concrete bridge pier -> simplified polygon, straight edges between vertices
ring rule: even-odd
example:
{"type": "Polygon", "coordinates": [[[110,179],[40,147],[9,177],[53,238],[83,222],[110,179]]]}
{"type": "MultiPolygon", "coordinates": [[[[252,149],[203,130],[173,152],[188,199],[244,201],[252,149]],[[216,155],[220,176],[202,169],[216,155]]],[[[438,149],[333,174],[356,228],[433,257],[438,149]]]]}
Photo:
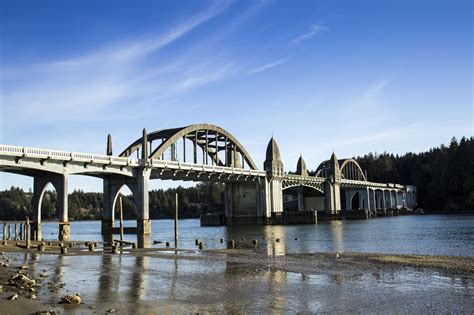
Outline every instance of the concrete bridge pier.
{"type": "Polygon", "coordinates": [[[304,187],[299,187],[295,190],[297,190],[297,195],[298,207],[298,211],[305,211],[304,193],[304,187]]]}
{"type": "Polygon", "coordinates": [[[68,178],[67,174],[43,173],[34,177],[33,193],[32,202],[32,207],[34,212],[33,217],[33,221],[31,225],[31,231],[32,239],[39,241],[42,241],[41,222],[41,211],[42,201],[48,185],[50,182],[54,187],[57,194],[57,208],[59,215],[59,240],[65,241],[70,239],[70,225],[68,219],[68,187],[67,189],[68,178]]]}
{"type": "Polygon", "coordinates": [[[260,225],[264,224],[264,211],[263,213],[264,205],[262,198],[262,190],[264,187],[260,181],[253,182],[230,182],[225,184],[225,207],[226,225],[260,225]]]}
{"type": "Polygon", "coordinates": [[[151,222],[149,214],[149,185],[151,170],[146,168],[139,170],[137,178],[137,182],[131,187],[133,187],[132,191],[134,192],[138,215],[137,222],[137,234],[142,235],[147,235],[151,234],[151,222]]]}

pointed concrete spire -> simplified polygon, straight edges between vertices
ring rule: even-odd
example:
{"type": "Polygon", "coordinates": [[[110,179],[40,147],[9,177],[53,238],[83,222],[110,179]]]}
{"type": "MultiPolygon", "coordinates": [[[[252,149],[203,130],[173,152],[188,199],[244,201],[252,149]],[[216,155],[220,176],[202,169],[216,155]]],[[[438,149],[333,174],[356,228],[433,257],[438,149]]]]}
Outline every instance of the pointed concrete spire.
{"type": "Polygon", "coordinates": [[[297,164],[297,169],[296,173],[299,175],[304,176],[308,176],[308,173],[306,164],[301,154],[297,164]]]}
{"type": "Polygon", "coordinates": [[[148,146],[147,133],[146,128],[143,129],[142,138],[142,159],[147,159],[148,157],[148,146]]]}
{"type": "Polygon", "coordinates": [[[330,163],[331,163],[331,167],[333,167],[338,170],[339,170],[339,163],[337,158],[334,152],[333,152],[331,156],[330,163]]]}
{"type": "Polygon", "coordinates": [[[112,137],[110,133],[109,132],[107,139],[107,148],[106,153],[108,156],[112,156],[113,155],[112,144],[112,137]]]}
{"type": "Polygon", "coordinates": [[[267,172],[271,172],[273,173],[277,168],[277,173],[283,174],[283,165],[280,154],[280,151],[277,143],[273,136],[272,137],[268,144],[266,152],[266,159],[264,163],[264,168],[267,172]]]}
{"type": "Polygon", "coordinates": [[[280,152],[278,145],[273,136],[272,137],[267,147],[266,156],[266,160],[269,161],[281,161],[280,152]]]}

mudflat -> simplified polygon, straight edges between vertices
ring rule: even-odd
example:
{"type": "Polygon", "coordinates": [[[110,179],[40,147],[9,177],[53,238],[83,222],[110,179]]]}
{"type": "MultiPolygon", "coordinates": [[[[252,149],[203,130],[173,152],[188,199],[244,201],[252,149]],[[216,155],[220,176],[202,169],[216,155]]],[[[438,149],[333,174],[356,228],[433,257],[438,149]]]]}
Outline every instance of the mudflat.
{"type": "Polygon", "coordinates": [[[316,253],[281,255],[271,255],[254,249],[194,251],[189,249],[180,251],[146,249],[128,250],[121,255],[98,251],[92,253],[79,249],[73,249],[65,256],[53,251],[43,253],[11,247],[0,247],[1,255],[0,280],[2,288],[0,295],[0,314],[26,314],[49,311],[62,314],[117,313],[155,314],[170,313],[243,313],[302,312],[413,313],[417,312],[470,313],[474,310],[474,258],[468,257],[397,255],[352,253],[316,253]],[[82,300],[79,305],[60,304],[65,295],[79,294],[82,300]],[[17,274],[21,274],[35,281],[34,285],[19,284],[11,279],[17,274]],[[18,299],[12,301],[7,299],[18,293],[18,299]]]}

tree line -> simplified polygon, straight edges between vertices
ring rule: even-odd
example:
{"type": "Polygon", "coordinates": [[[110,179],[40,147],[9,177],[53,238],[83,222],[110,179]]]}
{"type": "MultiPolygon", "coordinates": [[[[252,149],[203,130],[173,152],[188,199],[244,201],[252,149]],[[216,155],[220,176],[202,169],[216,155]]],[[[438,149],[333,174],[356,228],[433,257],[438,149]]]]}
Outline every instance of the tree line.
{"type": "MultiPolygon", "coordinates": [[[[199,183],[195,187],[185,188],[181,187],[175,188],[153,190],[149,192],[150,210],[150,218],[155,219],[170,218],[174,217],[176,192],[178,196],[178,209],[180,218],[197,218],[201,215],[209,212],[216,213],[224,213],[224,185],[220,183],[199,183]]],[[[74,190],[68,197],[68,214],[70,220],[96,220],[101,219],[103,206],[103,193],[85,192],[81,190],[74,190]]],[[[26,216],[32,218],[31,192],[24,192],[21,188],[11,187],[10,189],[0,192],[0,220],[24,220],[26,216]]],[[[42,220],[53,220],[58,218],[57,207],[57,195],[55,191],[47,190],[44,194],[42,202],[42,220]]],[[[133,195],[122,196],[122,200],[124,219],[137,219],[137,210],[133,195]]],[[[119,204],[118,197],[115,208],[118,214],[119,204]]]]}
{"type": "MultiPolygon", "coordinates": [[[[441,211],[474,210],[474,137],[467,138],[463,137],[460,141],[453,138],[448,146],[444,145],[419,154],[411,153],[400,155],[370,153],[361,157],[355,157],[362,169],[367,170],[369,180],[375,182],[387,182],[404,184],[417,186],[418,205],[426,211],[441,211]]],[[[176,188],[152,190],[149,195],[150,209],[150,215],[151,219],[172,218],[174,214],[175,200],[175,194],[178,193],[180,218],[196,218],[203,214],[210,212],[217,213],[224,213],[224,185],[220,183],[200,183],[194,187],[186,188],[180,187],[176,188]]],[[[0,220],[22,220],[27,216],[32,217],[31,208],[32,191],[26,192],[19,188],[13,187],[0,193],[0,220]]],[[[69,195],[69,218],[73,220],[100,219],[102,214],[103,202],[102,193],[87,192],[76,190],[69,195]]],[[[57,197],[55,191],[45,191],[42,203],[42,219],[54,219],[58,217],[57,208],[57,197]]],[[[135,219],[137,215],[137,209],[132,195],[122,197],[125,219],[135,219]]]]}
{"type": "Polygon", "coordinates": [[[464,137],[459,141],[453,137],[449,145],[443,145],[418,154],[408,153],[400,156],[386,153],[378,154],[369,154],[355,158],[363,169],[368,170],[368,181],[379,182],[389,182],[417,186],[417,197],[419,206],[426,211],[474,211],[474,137],[468,138],[464,137]]]}

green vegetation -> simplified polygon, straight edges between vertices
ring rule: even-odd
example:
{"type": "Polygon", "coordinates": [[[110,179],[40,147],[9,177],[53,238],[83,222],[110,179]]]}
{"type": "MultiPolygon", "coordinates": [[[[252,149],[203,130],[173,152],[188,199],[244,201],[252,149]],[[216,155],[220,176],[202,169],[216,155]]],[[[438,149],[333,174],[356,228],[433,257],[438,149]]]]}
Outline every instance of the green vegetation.
{"type": "Polygon", "coordinates": [[[426,211],[457,211],[474,210],[474,137],[468,138],[463,137],[459,142],[454,137],[448,146],[442,145],[427,152],[417,154],[409,153],[401,156],[385,153],[379,155],[371,154],[356,158],[362,169],[368,170],[368,180],[376,182],[388,182],[413,185],[417,187],[418,204],[426,211]]]}
{"type": "MultiPolygon", "coordinates": [[[[181,187],[164,190],[162,189],[150,191],[150,215],[152,219],[171,218],[174,216],[175,201],[175,194],[178,193],[179,203],[179,212],[181,218],[198,218],[201,213],[213,212],[215,213],[224,211],[224,185],[219,183],[199,183],[196,187],[186,188],[181,187]]],[[[82,190],[76,190],[69,195],[69,218],[72,220],[87,220],[100,219],[103,206],[103,200],[102,193],[83,192],[82,190]]],[[[25,192],[19,188],[12,187],[0,193],[0,220],[23,220],[27,215],[32,217],[31,208],[31,192],[25,192]]],[[[43,198],[42,207],[42,218],[46,220],[57,218],[57,213],[56,209],[57,197],[55,191],[46,191],[43,198]]],[[[122,196],[122,200],[125,219],[136,219],[137,215],[137,209],[134,202],[133,196],[122,196]]],[[[118,201],[115,208],[118,210],[118,201]]]]}
{"type": "MultiPolygon", "coordinates": [[[[415,185],[418,191],[419,206],[429,211],[441,211],[474,210],[474,138],[463,138],[458,142],[454,137],[448,146],[441,146],[419,154],[410,153],[400,156],[386,153],[380,154],[370,154],[356,158],[362,168],[368,171],[369,180],[376,182],[388,182],[415,185]]],[[[173,217],[175,195],[177,191],[179,198],[179,210],[181,218],[195,218],[204,213],[211,212],[224,212],[224,185],[217,183],[199,183],[196,187],[154,190],[150,192],[150,215],[152,219],[173,217]]],[[[28,214],[31,218],[31,192],[25,192],[21,189],[13,187],[0,193],[0,220],[23,220],[28,214]]],[[[100,219],[103,205],[102,193],[88,193],[76,189],[69,197],[69,216],[71,220],[100,219]]],[[[43,197],[42,208],[42,218],[47,219],[53,219],[57,217],[56,204],[57,200],[55,191],[47,191],[43,197]]],[[[132,196],[123,196],[124,219],[135,219],[137,212],[132,196]]]]}

